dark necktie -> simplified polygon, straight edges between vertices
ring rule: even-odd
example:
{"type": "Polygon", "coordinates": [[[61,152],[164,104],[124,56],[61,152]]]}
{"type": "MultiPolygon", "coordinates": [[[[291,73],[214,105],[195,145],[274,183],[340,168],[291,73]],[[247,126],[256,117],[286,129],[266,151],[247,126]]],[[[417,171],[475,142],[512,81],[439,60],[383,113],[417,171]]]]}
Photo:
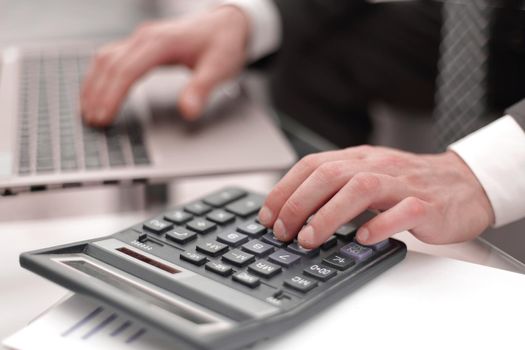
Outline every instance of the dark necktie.
{"type": "Polygon", "coordinates": [[[443,10],[442,39],[440,49],[440,59],[438,63],[438,75],[436,83],[437,88],[435,101],[436,105],[434,113],[437,148],[441,151],[446,149],[449,144],[463,137],[477,129],[481,124],[481,120],[487,110],[486,105],[486,85],[488,50],[489,23],[490,15],[489,0],[446,0],[443,4],[443,10]]]}

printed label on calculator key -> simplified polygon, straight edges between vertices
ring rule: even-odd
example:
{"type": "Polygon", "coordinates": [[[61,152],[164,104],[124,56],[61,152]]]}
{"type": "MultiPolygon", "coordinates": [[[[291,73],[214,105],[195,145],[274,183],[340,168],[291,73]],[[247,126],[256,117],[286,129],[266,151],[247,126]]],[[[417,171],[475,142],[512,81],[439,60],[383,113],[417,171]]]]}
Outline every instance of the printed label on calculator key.
{"type": "Polygon", "coordinates": [[[143,227],[149,231],[159,234],[161,234],[173,228],[173,224],[169,222],[165,221],[161,219],[153,219],[144,223],[143,227]]]}
{"type": "Polygon", "coordinates": [[[206,242],[199,242],[196,247],[197,250],[204,253],[209,255],[215,257],[221,254],[227,250],[228,246],[222,243],[221,243],[214,241],[208,241],[206,242]]]}
{"type": "Polygon", "coordinates": [[[196,238],[197,234],[194,232],[181,228],[176,228],[171,230],[166,233],[166,238],[169,240],[182,244],[184,244],[196,238]]]}
{"type": "Polygon", "coordinates": [[[217,235],[217,240],[223,243],[225,243],[231,246],[236,247],[248,241],[248,236],[244,234],[237,232],[222,232],[217,235]]]}
{"type": "Polygon", "coordinates": [[[338,253],[334,253],[329,256],[323,259],[323,263],[327,265],[342,271],[347,269],[352,266],[355,265],[355,261],[351,258],[338,253]]]}
{"type": "Polygon", "coordinates": [[[368,258],[373,255],[373,250],[364,246],[360,245],[359,244],[355,242],[351,242],[340,249],[341,253],[349,256],[358,261],[362,261],[368,258]]]}
{"type": "Polygon", "coordinates": [[[303,272],[308,275],[322,281],[326,281],[335,276],[336,276],[337,272],[332,268],[317,264],[313,264],[304,270],[303,272]]]}
{"type": "Polygon", "coordinates": [[[246,191],[236,188],[227,188],[211,195],[206,197],[203,201],[207,204],[217,207],[220,207],[225,205],[246,195],[246,191]]]}
{"type": "Polygon", "coordinates": [[[284,285],[288,287],[304,293],[308,292],[309,291],[317,286],[317,282],[316,281],[301,275],[296,275],[294,276],[289,278],[284,281],[284,285]]]}
{"type": "Polygon", "coordinates": [[[222,256],[222,259],[227,262],[233,265],[237,266],[242,267],[250,263],[255,260],[255,256],[251,254],[242,251],[238,249],[235,249],[228,252],[222,256]]]}
{"type": "Polygon", "coordinates": [[[255,288],[256,287],[260,284],[260,279],[257,277],[249,274],[246,272],[242,271],[233,275],[233,280],[247,286],[251,288],[255,288]]]}
{"type": "Polygon", "coordinates": [[[273,251],[273,246],[255,239],[245,243],[242,247],[242,249],[248,252],[257,256],[262,256],[267,254],[273,251]]]}
{"type": "Polygon", "coordinates": [[[214,222],[218,224],[225,224],[230,222],[234,220],[236,217],[232,214],[223,210],[218,209],[211,212],[206,216],[207,219],[214,222]]]}
{"type": "Polygon", "coordinates": [[[207,262],[207,259],[204,255],[194,252],[187,251],[180,254],[180,259],[191,263],[200,266],[207,262]]]}
{"type": "Polygon", "coordinates": [[[216,273],[223,276],[229,276],[232,272],[233,271],[231,267],[227,265],[217,262],[210,261],[205,266],[206,271],[207,270],[216,273]]]}
{"type": "Polygon", "coordinates": [[[237,229],[239,232],[247,234],[251,236],[257,236],[266,232],[267,229],[265,227],[258,223],[252,222],[241,224],[237,229]]]}
{"type": "Polygon", "coordinates": [[[203,234],[207,233],[213,230],[217,227],[216,224],[213,223],[204,219],[195,219],[187,223],[187,227],[192,230],[197,232],[203,234]]]}
{"type": "Polygon", "coordinates": [[[181,210],[176,210],[167,213],[164,215],[164,219],[168,221],[172,222],[177,225],[182,225],[192,219],[193,217],[192,215],[181,210]]]}
{"type": "Polygon", "coordinates": [[[212,210],[212,208],[206,204],[205,204],[201,202],[196,202],[185,206],[184,210],[192,214],[197,216],[201,216],[204,215],[212,210]]]}
{"type": "Polygon", "coordinates": [[[279,266],[269,262],[265,260],[258,260],[251,264],[248,268],[250,271],[264,277],[269,278],[270,278],[281,272],[282,268],[279,266]]]}
{"type": "Polygon", "coordinates": [[[298,261],[299,261],[300,257],[300,256],[289,252],[283,249],[281,249],[269,256],[269,260],[278,264],[284,267],[289,267],[298,261]]]}
{"type": "Polygon", "coordinates": [[[240,216],[244,217],[249,216],[258,212],[262,205],[263,200],[261,198],[253,196],[249,196],[249,197],[239,200],[230,204],[226,208],[226,210],[240,216]]]}

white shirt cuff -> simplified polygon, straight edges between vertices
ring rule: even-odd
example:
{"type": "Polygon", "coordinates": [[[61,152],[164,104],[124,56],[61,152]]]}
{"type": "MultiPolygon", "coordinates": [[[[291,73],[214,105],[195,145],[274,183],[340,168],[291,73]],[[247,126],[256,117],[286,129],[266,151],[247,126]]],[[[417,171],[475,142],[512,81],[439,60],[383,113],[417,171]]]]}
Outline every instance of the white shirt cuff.
{"type": "Polygon", "coordinates": [[[525,217],[525,133],[520,126],[511,116],[507,115],[486,126],[449,146],[449,148],[459,155],[467,164],[480,182],[485,191],[492,206],[495,216],[495,228],[525,217]]]}
{"type": "Polygon", "coordinates": [[[249,61],[254,61],[267,55],[277,50],[281,43],[282,36],[281,32],[282,30],[281,26],[280,15],[276,6],[271,0],[225,0],[221,4],[236,6],[246,13],[250,22],[250,37],[248,43],[247,52],[249,61]]]}

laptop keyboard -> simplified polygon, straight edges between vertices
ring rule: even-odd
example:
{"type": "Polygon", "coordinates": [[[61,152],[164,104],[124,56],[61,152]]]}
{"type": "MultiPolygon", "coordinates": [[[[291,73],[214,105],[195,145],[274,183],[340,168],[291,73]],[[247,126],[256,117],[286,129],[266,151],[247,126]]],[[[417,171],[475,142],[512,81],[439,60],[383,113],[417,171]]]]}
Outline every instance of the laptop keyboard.
{"type": "Polygon", "coordinates": [[[121,113],[126,113],[125,120],[117,126],[101,129],[95,129],[83,124],[79,111],[79,102],[78,98],[83,75],[89,63],[89,55],[73,53],[41,56],[32,55],[22,58],[21,65],[19,120],[18,129],[18,174],[23,175],[90,170],[135,166],[142,166],[150,164],[150,158],[146,147],[141,123],[124,108],[121,113]]]}

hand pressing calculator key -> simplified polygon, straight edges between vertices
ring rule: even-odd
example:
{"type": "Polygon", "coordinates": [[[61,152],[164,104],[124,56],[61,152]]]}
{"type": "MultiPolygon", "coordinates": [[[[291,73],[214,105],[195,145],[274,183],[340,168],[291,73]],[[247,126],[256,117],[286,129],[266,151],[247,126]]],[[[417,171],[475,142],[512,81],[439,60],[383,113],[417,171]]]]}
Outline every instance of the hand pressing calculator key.
{"type": "Polygon", "coordinates": [[[166,333],[174,339],[176,349],[238,349],[278,335],[329,306],[404,258],[407,248],[402,242],[390,239],[371,246],[363,246],[354,241],[356,228],[370,217],[367,212],[339,229],[318,249],[305,249],[296,242],[282,242],[276,239],[272,232],[257,222],[256,215],[264,200],[263,196],[237,188],[225,188],[197,201],[172,209],[132,227],[107,237],[25,253],[20,258],[22,266],[71,290],[94,298],[131,315],[166,333]]]}

